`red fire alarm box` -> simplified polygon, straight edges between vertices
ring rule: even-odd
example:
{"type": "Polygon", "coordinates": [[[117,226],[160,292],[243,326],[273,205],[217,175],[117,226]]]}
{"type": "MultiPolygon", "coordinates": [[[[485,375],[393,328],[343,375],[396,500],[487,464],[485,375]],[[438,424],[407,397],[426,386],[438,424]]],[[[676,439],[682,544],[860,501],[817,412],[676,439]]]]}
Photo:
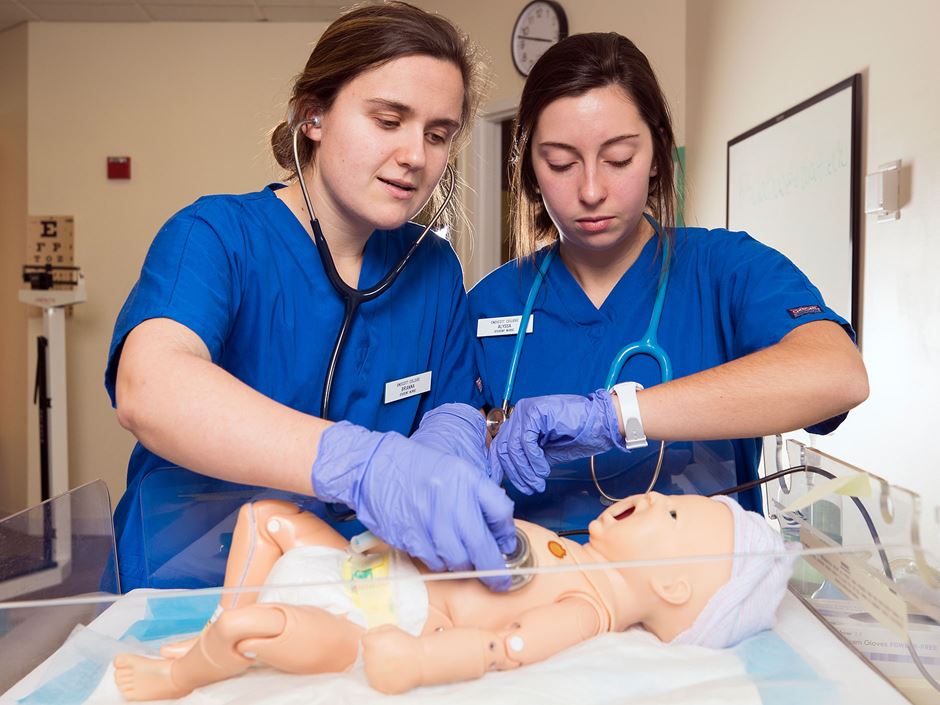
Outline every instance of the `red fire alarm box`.
{"type": "Polygon", "coordinates": [[[131,158],[128,156],[122,156],[120,157],[107,157],[107,175],[108,179],[131,179],[131,158]]]}

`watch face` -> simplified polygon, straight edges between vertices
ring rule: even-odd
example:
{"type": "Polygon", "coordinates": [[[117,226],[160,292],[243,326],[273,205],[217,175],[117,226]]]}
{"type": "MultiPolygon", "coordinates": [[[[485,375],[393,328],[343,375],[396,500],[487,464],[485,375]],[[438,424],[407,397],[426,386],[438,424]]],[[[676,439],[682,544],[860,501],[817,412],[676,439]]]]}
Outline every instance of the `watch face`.
{"type": "Polygon", "coordinates": [[[545,0],[535,0],[527,5],[521,12],[515,23],[512,36],[512,56],[515,67],[522,75],[527,76],[533,65],[551,46],[567,36],[567,21],[564,11],[558,3],[545,0]]]}

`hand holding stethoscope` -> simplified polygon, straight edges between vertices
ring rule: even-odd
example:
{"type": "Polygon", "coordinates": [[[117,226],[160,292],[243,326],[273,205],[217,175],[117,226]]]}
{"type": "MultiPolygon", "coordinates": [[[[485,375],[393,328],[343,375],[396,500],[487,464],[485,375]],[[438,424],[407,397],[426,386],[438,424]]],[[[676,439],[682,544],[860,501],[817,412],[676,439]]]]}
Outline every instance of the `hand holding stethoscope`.
{"type": "MultiPolygon", "coordinates": [[[[636,383],[617,383],[620,372],[628,360],[637,355],[651,356],[658,364],[662,383],[672,380],[672,365],[666,352],[658,343],[657,334],[668,284],[670,265],[669,239],[662,236],[664,267],[658,286],[649,324],[643,337],[623,347],[611,364],[603,389],[587,398],[573,395],[554,395],[522,400],[513,408],[510,401],[530,317],[546,274],[557,252],[557,247],[550,248],[538,267],[523,310],[509,367],[502,404],[487,413],[487,428],[492,438],[489,458],[491,475],[501,478],[504,474],[525,494],[544,491],[551,465],[589,456],[592,478],[603,502],[611,504],[621,500],[606,493],[599,484],[593,456],[616,447],[626,450],[647,446],[635,401],[636,383]],[[617,391],[626,434],[622,436],[612,400],[608,393],[613,390],[617,391]]],[[[656,466],[647,493],[655,486],[663,463],[665,442],[661,442],[656,466]]],[[[643,214],[658,234],[661,228],[649,214],[643,214]]]]}

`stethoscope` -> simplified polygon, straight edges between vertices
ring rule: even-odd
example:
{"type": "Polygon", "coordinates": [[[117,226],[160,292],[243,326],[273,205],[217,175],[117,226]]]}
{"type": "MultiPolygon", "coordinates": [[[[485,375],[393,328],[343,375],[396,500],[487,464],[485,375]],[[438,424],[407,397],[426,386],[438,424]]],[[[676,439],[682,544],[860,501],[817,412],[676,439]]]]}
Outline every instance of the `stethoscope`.
{"type": "MultiPolygon", "coordinates": [[[[330,399],[335,372],[341,352],[346,342],[353,318],[360,304],[373,300],[390,288],[450,202],[454,194],[456,183],[456,174],[450,163],[444,168],[449,178],[447,191],[443,202],[433,215],[418,237],[408,250],[378,283],[367,289],[359,289],[349,286],[338,273],[312,204],[303,176],[298,151],[298,135],[301,127],[308,123],[317,128],[320,124],[319,116],[300,121],[292,127],[293,155],[297,177],[308,213],[316,247],[329,282],[344,303],[343,319],[333,347],[321,397],[320,418],[328,419],[330,399]]],[[[336,508],[340,505],[327,504],[327,508],[333,520],[342,521],[354,518],[354,512],[336,508]]]]}
{"type": "MultiPolygon", "coordinates": [[[[634,356],[645,355],[654,359],[659,366],[661,382],[669,382],[672,378],[672,365],[667,353],[658,343],[657,334],[662,313],[671,264],[668,238],[660,237],[663,247],[664,267],[659,281],[648,327],[641,338],[623,347],[612,362],[605,383],[605,388],[609,391],[615,385],[624,365],[634,356]]],[[[529,322],[535,302],[549,268],[557,252],[557,246],[548,250],[538,267],[523,310],[510,363],[501,405],[488,411],[486,422],[491,436],[495,436],[503,422],[511,413],[510,400],[529,322]]],[[[601,486],[596,473],[594,455],[588,460],[593,482],[604,504],[612,504],[621,500],[606,493],[601,486]]],[[[655,486],[661,470],[664,457],[665,441],[661,441],[656,466],[647,493],[655,486]]],[[[657,221],[645,212],[644,216],[658,235],[661,229],[657,221]]]]}
{"type": "Polygon", "coordinates": [[[359,289],[349,286],[342,278],[337,271],[326,240],[314,211],[304,179],[298,153],[298,134],[301,127],[308,123],[318,128],[320,121],[318,116],[300,122],[292,128],[293,154],[297,176],[308,212],[315,243],[325,272],[331,285],[344,302],[343,320],[335,341],[324,383],[320,413],[321,418],[327,419],[333,379],[340,354],[345,344],[352,320],[360,304],[377,298],[392,285],[452,199],[456,184],[456,173],[449,163],[445,169],[449,179],[447,192],[444,201],[431,218],[411,247],[377,284],[367,289],[359,289]]]}

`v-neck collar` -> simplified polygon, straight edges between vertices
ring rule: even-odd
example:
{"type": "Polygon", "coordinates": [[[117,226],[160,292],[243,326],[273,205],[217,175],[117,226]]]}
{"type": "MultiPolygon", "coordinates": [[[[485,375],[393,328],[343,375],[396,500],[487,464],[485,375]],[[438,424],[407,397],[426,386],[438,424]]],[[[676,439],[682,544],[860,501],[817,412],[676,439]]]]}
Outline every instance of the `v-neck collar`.
{"type": "MultiPolygon", "coordinates": [[[[329,284],[315,241],[288,205],[275,192],[285,186],[279,183],[269,184],[265,190],[274,202],[271,211],[276,227],[286,228],[288,242],[300,248],[297,252],[304,252],[316,261],[318,269],[326,283],[329,284]]],[[[366,288],[375,284],[385,275],[385,266],[388,255],[388,238],[377,234],[381,231],[373,231],[366,243],[363,254],[363,259],[356,288],[366,288]]]]}
{"type": "Polygon", "coordinates": [[[609,323],[614,320],[623,301],[642,299],[646,291],[655,290],[658,279],[661,255],[658,251],[659,237],[654,234],[643,247],[639,256],[615,285],[599,308],[595,306],[558,254],[555,258],[546,277],[547,289],[555,291],[561,307],[565,309],[570,319],[580,325],[592,325],[609,323]]]}

